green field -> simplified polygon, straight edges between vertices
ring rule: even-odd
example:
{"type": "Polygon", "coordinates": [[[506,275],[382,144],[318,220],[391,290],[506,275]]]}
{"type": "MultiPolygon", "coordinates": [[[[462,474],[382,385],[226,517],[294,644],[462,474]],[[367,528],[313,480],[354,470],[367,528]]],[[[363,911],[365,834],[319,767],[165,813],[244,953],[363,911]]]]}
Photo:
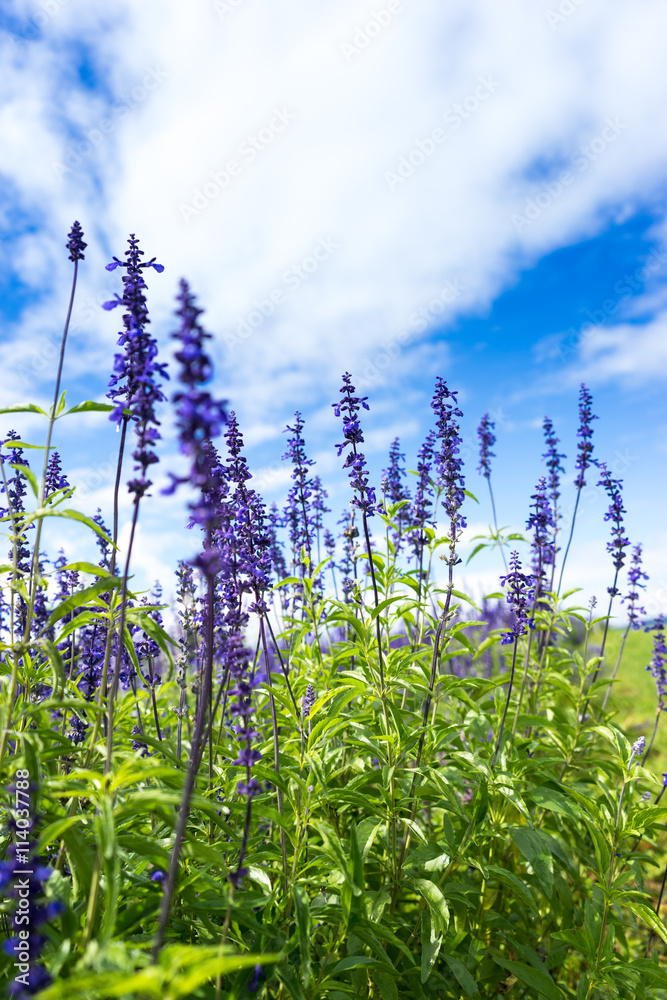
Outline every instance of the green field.
{"type": "MultiPolygon", "coordinates": [[[[652,637],[650,633],[631,630],[627,639],[621,663],[608,705],[615,713],[615,721],[624,728],[629,736],[645,736],[648,744],[652,733],[657,709],[657,694],[655,681],[646,667],[650,664],[652,653],[652,637]]],[[[661,721],[647,765],[653,770],[661,772],[663,766],[667,771],[667,724],[661,721]]],[[[610,629],[608,633],[603,677],[610,677],[615,666],[624,630],[610,629]]]]}

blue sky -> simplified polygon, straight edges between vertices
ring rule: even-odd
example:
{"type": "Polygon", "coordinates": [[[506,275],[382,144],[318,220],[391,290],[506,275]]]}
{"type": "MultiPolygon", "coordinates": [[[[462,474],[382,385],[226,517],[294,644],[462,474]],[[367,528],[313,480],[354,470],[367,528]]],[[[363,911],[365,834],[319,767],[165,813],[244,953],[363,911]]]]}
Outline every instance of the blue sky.
{"type": "MultiPolygon", "coordinates": [[[[307,441],[338,517],[349,496],[333,446],[340,434],[331,407],[346,369],[369,398],[365,448],[377,481],[392,437],[401,436],[409,468],[430,425],[430,399],[437,374],[460,393],[469,487],[481,500],[469,507],[470,536],[489,523],[489,507],[477,466],[475,428],[486,410],[496,422],[494,481],[501,523],[521,531],[536,480],[543,473],[541,419],[552,416],[565,454],[571,507],[579,383],[584,380],[595,396],[595,452],[624,480],[629,537],[644,545],[650,579],[648,611],[667,610],[667,533],[663,525],[667,279],[665,89],[661,43],[667,13],[658,0],[638,0],[634,5],[588,0],[577,4],[540,0],[389,2],[238,0],[185,5],[172,0],[119,1],[112,10],[80,0],[6,1],[0,13],[0,253],[2,406],[27,398],[47,405],[70,272],[62,242],[74,218],[81,220],[88,244],[64,377],[72,400],[103,397],[113,357],[118,314],[100,309],[121,284],[104,266],[133,232],[166,269],[149,279],[152,326],[166,355],[178,278],[187,276],[215,336],[216,390],[238,411],[256,481],[268,500],[282,503],[288,486],[282,430],[298,408],[305,416],[307,441]]],[[[58,440],[83,510],[110,512],[115,428],[93,415],[58,430],[58,440]]],[[[175,558],[192,554],[196,541],[183,528],[185,495],[163,500],[156,493],[142,512],[137,567],[140,582],[160,576],[168,593],[175,558]]],[[[610,576],[604,494],[593,483],[586,492],[567,582],[602,601],[610,576]]],[[[477,594],[496,588],[497,560],[485,556],[461,571],[461,580],[477,594]]],[[[179,466],[166,407],[160,476],[179,466]]],[[[14,421],[25,438],[39,442],[40,424],[34,419],[14,421]]],[[[49,543],[74,551],[78,532],[68,529],[49,543]]]]}

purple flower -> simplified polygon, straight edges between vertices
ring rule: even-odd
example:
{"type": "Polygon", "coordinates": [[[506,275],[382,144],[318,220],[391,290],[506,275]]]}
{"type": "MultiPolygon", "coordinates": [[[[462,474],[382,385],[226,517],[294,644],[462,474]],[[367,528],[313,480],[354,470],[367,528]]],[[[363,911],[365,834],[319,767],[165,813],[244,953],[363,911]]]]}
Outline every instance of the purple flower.
{"type": "Polygon", "coordinates": [[[491,450],[495,443],[496,438],[493,432],[495,428],[495,423],[489,419],[489,413],[485,413],[477,430],[477,434],[480,446],[480,463],[477,471],[488,479],[491,473],[490,459],[496,456],[491,450]]]}
{"type": "Polygon", "coordinates": [[[628,570],[628,582],[630,588],[627,595],[621,599],[622,603],[629,602],[628,617],[629,623],[634,630],[638,630],[640,627],[639,615],[646,615],[645,608],[636,606],[640,596],[637,589],[638,587],[644,589],[646,585],[641,583],[641,579],[649,580],[648,574],[642,571],[642,546],[639,544],[634,547],[632,553],[631,564],[628,570]]]}
{"type": "Polygon", "coordinates": [[[75,221],[68,235],[68,240],[65,247],[69,250],[69,260],[76,262],[85,258],[83,252],[87,245],[83,240],[83,232],[79,222],[75,221]]]}
{"type": "Polygon", "coordinates": [[[586,469],[592,464],[591,456],[593,451],[591,421],[598,418],[591,412],[592,396],[583,382],[580,386],[579,411],[580,424],[577,434],[580,439],[578,446],[578,451],[575,465],[580,471],[575,480],[575,486],[580,490],[586,485],[585,476],[586,469]]]}
{"type": "Polygon", "coordinates": [[[45,498],[60,490],[70,489],[70,485],[65,474],[62,473],[61,460],[58,451],[53,451],[49,458],[47,467],[45,485],[46,485],[45,498]]]}
{"type": "Polygon", "coordinates": [[[176,314],[182,321],[180,329],[171,336],[180,341],[182,346],[174,355],[181,366],[179,381],[186,386],[186,391],[178,391],[172,396],[176,410],[181,452],[189,457],[192,463],[187,477],[178,477],[169,472],[172,484],[161,492],[172,494],[180,483],[190,482],[209,500],[189,505],[193,513],[192,522],[205,527],[216,518],[217,513],[210,494],[224,492],[220,465],[211,459],[210,440],[219,434],[223,425],[227,423],[226,401],[217,401],[198,386],[210,380],[213,370],[211,360],[204,350],[204,341],[212,337],[201,328],[198,318],[203,311],[194,305],[195,300],[186,281],[181,279],[177,301],[181,304],[176,314]]]}
{"type": "Polygon", "coordinates": [[[110,379],[108,396],[116,405],[109,418],[118,422],[124,417],[134,422],[138,443],[133,455],[136,471],[140,471],[140,476],[130,481],[127,486],[137,502],[152,484],[146,475],[148,467],[159,460],[153,449],[160,437],[155,409],[156,404],[165,399],[158,379],[168,379],[165,365],[156,362],[157,345],[146,329],[149,320],[144,291],[146,287],[141,270],[150,266],[159,272],[164,270],[163,266],[154,263],[155,258],[147,262],[141,262],[140,258],[144,252],[138,248],[138,240],[131,234],[125,263],[114,257],[107,270],[123,267],[127,270],[123,277],[123,296],[104,303],[103,307],[108,310],[120,305],[124,305],[123,323],[124,329],[119,333],[118,345],[124,348],[124,353],[115,355],[114,372],[110,379]]]}
{"type": "Polygon", "coordinates": [[[515,614],[515,622],[509,631],[503,635],[501,642],[502,646],[516,641],[522,636],[527,634],[527,626],[532,629],[535,627],[535,621],[528,618],[528,609],[534,598],[534,592],[535,580],[533,576],[521,573],[521,565],[518,552],[514,550],[510,556],[510,571],[508,575],[501,578],[501,586],[507,586],[507,593],[506,598],[515,614]]]}
{"type": "Polygon", "coordinates": [[[545,415],[543,423],[543,427],[547,451],[542,457],[546,462],[547,467],[549,471],[549,480],[550,498],[554,509],[556,509],[558,499],[560,495],[560,474],[564,474],[565,471],[559,461],[567,456],[557,451],[559,440],[555,435],[553,424],[550,418],[545,415]]]}
{"type": "Polygon", "coordinates": [[[463,415],[457,404],[457,393],[449,390],[442,378],[438,377],[431,405],[436,415],[436,438],[440,440],[440,450],[435,455],[435,465],[438,473],[437,486],[444,493],[443,506],[450,520],[451,528],[450,559],[454,559],[453,548],[466,524],[465,518],[460,515],[459,510],[465,498],[465,484],[462,470],[463,464],[460,454],[461,441],[458,419],[463,415]]]}
{"type": "Polygon", "coordinates": [[[285,522],[288,527],[292,550],[293,564],[303,578],[306,573],[306,567],[301,558],[302,547],[306,551],[308,558],[312,563],[312,541],[314,530],[309,500],[313,490],[313,480],[309,475],[309,468],[316,463],[306,457],[305,443],[302,432],[304,424],[299,411],[295,411],[294,427],[286,426],[284,433],[290,432],[287,451],[282,457],[283,461],[289,459],[293,466],[292,476],[293,484],[290,488],[284,513],[285,522]]]}
{"type": "Polygon", "coordinates": [[[316,699],[315,691],[313,685],[309,683],[307,686],[305,693],[302,700],[302,705],[303,715],[305,718],[309,716],[316,699]]]}
{"type": "Polygon", "coordinates": [[[432,507],[433,487],[431,476],[431,472],[434,455],[435,431],[430,431],[418,452],[417,471],[417,484],[412,504],[410,508],[410,522],[415,528],[409,535],[409,541],[416,559],[419,560],[420,554],[428,541],[428,537],[424,531],[425,524],[432,518],[432,507]]]}
{"type": "Polygon", "coordinates": [[[643,753],[646,746],[646,740],[644,736],[640,736],[635,742],[632,746],[632,750],[629,761],[629,766],[632,762],[634,756],[640,757],[643,753]]]}
{"type": "Polygon", "coordinates": [[[544,567],[553,564],[555,556],[553,540],[553,531],[555,524],[553,513],[547,497],[547,486],[545,477],[541,477],[537,484],[536,491],[531,498],[534,502],[530,507],[534,509],[526,523],[527,530],[533,529],[534,533],[532,545],[533,563],[536,584],[541,589],[544,579],[544,567]]]}
{"type": "MultiPolygon", "coordinates": [[[[389,465],[383,472],[383,490],[385,494],[385,498],[389,504],[393,505],[410,500],[410,495],[405,483],[405,466],[401,463],[405,462],[405,456],[400,450],[400,442],[398,436],[391,444],[389,452],[389,465]]],[[[394,522],[397,530],[393,531],[392,538],[397,554],[399,550],[403,533],[410,523],[409,504],[404,504],[397,512],[394,517],[394,522]]]]}
{"type": "Polygon", "coordinates": [[[653,631],[653,654],[651,662],[645,669],[651,672],[655,680],[657,689],[659,710],[663,711],[667,710],[665,703],[665,695],[667,691],[667,649],[664,630],[665,626],[664,616],[660,615],[653,626],[646,627],[645,631],[653,631]]]}
{"type": "Polygon", "coordinates": [[[351,469],[348,474],[354,493],[353,504],[367,516],[371,516],[380,509],[376,500],[375,490],[368,485],[368,475],[365,456],[356,450],[356,445],[365,441],[358,418],[360,406],[368,410],[367,397],[360,398],[353,395],[355,388],[351,383],[351,375],[346,373],[342,376],[344,384],[340,391],[343,395],[343,399],[332,405],[336,417],[343,416],[343,435],[345,440],[340,444],[336,445],[339,458],[348,444],[352,446],[342,467],[351,469]]]}
{"type": "MultiPolygon", "coordinates": [[[[625,558],[625,549],[630,543],[624,533],[623,518],[625,511],[622,500],[621,489],[622,480],[614,479],[604,462],[600,462],[601,478],[597,485],[604,487],[611,502],[607,512],[604,517],[604,521],[612,521],[612,541],[607,543],[607,551],[613,556],[613,564],[617,575],[624,564],[625,558]]],[[[615,585],[606,589],[612,598],[619,593],[615,585]]]]}

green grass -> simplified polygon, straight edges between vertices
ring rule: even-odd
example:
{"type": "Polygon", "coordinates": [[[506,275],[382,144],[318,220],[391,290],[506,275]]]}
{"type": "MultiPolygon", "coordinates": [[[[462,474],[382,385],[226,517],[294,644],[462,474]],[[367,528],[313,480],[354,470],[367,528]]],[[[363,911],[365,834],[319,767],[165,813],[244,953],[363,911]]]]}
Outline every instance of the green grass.
{"type": "MultiPolygon", "coordinates": [[[[657,694],[655,680],[646,668],[651,660],[653,644],[651,634],[631,630],[627,639],[621,663],[608,705],[617,713],[616,720],[629,734],[644,735],[648,743],[652,734],[657,708],[657,694]]],[[[667,772],[667,723],[660,721],[656,738],[648,763],[651,769],[660,772],[664,766],[667,772]]],[[[607,639],[603,677],[611,677],[616,663],[624,630],[610,628],[607,639]]]]}

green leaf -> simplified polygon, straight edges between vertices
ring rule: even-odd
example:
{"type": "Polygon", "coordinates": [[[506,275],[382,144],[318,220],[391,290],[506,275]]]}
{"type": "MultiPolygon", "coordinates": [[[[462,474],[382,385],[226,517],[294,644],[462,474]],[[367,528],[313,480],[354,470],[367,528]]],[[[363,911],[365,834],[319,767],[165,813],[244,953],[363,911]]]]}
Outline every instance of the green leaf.
{"type": "Polygon", "coordinates": [[[39,413],[48,418],[48,413],[41,408],[34,404],[16,404],[8,407],[0,408],[0,414],[18,413],[25,412],[32,412],[39,413]]]}
{"type": "Polygon", "coordinates": [[[644,903],[638,902],[629,902],[624,900],[623,905],[625,906],[639,917],[657,934],[667,943],[667,930],[662,921],[651,907],[644,903]]]}
{"type": "Polygon", "coordinates": [[[311,962],[310,958],[311,944],[311,922],[310,901],[304,888],[298,885],[293,887],[292,895],[294,900],[301,959],[301,977],[304,988],[308,989],[311,975],[311,962]]]}
{"type": "Polygon", "coordinates": [[[494,961],[515,975],[521,982],[525,983],[550,1000],[563,1000],[563,995],[547,971],[541,971],[525,964],[508,960],[494,954],[494,961]]]}
{"type": "Polygon", "coordinates": [[[486,868],[487,872],[512,889],[523,899],[534,913],[539,913],[531,889],[514,874],[497,866],[489,864],[486,868]]]}
{"type": "Polygon", "coordinates": [[[95,854],[88,839],[84,836],[82,831],[73,827],[61,830],[61,838],[65,844],[73,879],[73,894],[75,899],[87,900],[90,894],[91,885],[95,860],[95,854]]]}
{"type": "Polygon", "coordinates": [[[427,903],[435,920],[435,928],[439,934],[446,934],[449,924],[449,909],[444,896],[438,886],[429,880],[418,878],[411,878],[410,881],[427,903]]]}
{"type": "Polygon", "coordinates": [[[79,512],[72,509],[59,510],[50,508],[40,508],[30,515],[31,520],[36,520],[47,517],[59,517],[77,521],[85,524],[112,547],[117,549],[118,548],[104,530],[91,518],[79,512]]]}
{"type": "Polygon", "coordinates": [[[347,971],[358,968],[387,968],[386,964],[378,960],[361,955],[353,955],[345,958],[338,962],[332,969],[327,972],[327,979],[334,977],[341,972],[347,971]]]}
{"type": "Polygon", "coordinates": [[[443,957],[453,975],[469,997],[473,1000],[479,1000],[480,994],[477,986],[471,974],[460,960],[451,955],[443,954],[443,957]]]}
{"type": "Polygon", "coordinates": [[[528,793],[531,800],[543,809],[562,814],[574,819],[581,819],[582,815],[581,810],[574,801],[559,791],[543,785],[533,789],[528,793]]]}
{"type": "Polygon", "coordinates": [[[421,926],[421,980],[422,984],[427,981],[431,973],[441,947],[443,936],[436,932],[430,911],[428,908],[422,917],[421,926]]]}
{"type": "Polygon", "coordinates": [[[25,465],[20,463],[9,463],[10,467],[20,472],[28,481],[34,494],[35,498],[39,499],[39,489],[36,477],[33,471],[25,465]]]}
{"type": "Polygon", "coordinates": [[[63,566],[60,571],[73,570],[83,572],[100,577],[107,577],[111,576],[110,572],[106,569],[96,564],[84,561],[77,561],[63,566]]]}
{"type": "Polygon", "coordinates": [[[54,609],[46,623],[45,629],[49,629],[54,624],[71,611],[82,606],[100,594],[122,586],[122,578],[114,577],[106,577],[87,588],[77,591],[64,600],[54,609]]]}
{"type": "Polygon", "coordinates": [[[80,412],[88,412],[92,411],[99,412],[110,412],[115,409],[114,405],[93,401],[89,400],[76,405],[68,410],[63,415],[67,415],[80,412]]]}
{"type": "Polygon", "coordinates": [[[509,830],[512,839],[519,851],[531,866],[546,895],[551,898],[553,891],[553,860],[548,839],[542,832],[525,827],[516,827],[509,830]]]}
{"type": "Polygon", "coordinates": [[[377,969],[372,971],[372,977],[378,987],[382,1000],[399,1000],[398,990],[395,982],[392,976],[377,969]]]}

